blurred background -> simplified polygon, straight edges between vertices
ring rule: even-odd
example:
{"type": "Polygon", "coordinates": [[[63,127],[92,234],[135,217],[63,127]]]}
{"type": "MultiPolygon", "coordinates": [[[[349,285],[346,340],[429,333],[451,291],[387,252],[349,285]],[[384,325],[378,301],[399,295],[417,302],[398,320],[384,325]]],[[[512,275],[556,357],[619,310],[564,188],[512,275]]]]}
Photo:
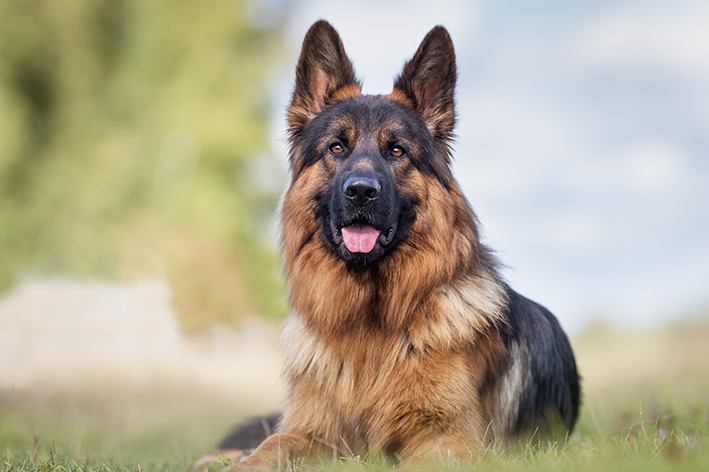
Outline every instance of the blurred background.
{"type": "MultiPolygon", "coordinates": [[[[107,396],[120,418],[139,418],[156,411],[212,413],[201,446],[212,445],[232,419],[277,408],[283,393],[277,347],[278,324],[288,311],[278,258],[276,207],[287,177],[285,115],[302,38],[314,20],[326,18],[340,33],[366,93],[389,93],[394,78],[429,29],[438,23],[448,27],[457,50],[459,121],[454,170],[483,225],[485,238],[506,265],[505,275],[517,290],[552,310],[573,340],[589,391],[645,381],[669,375],[709,377],[706,323],[709,313],[709,6],[704,1],[636,0],[610,1],[513,0],[361,1],[356,4],[331,0],[214,0],[207,2],[152,0],[0,0],[0,406],[6,413],[42,405],[55,411],[87,412],[98,391],[107,396]],[[171,401],[153,392],[169,389],[171,401]]],[[[41,429],[39,420],[20,432],[10,428],[4,437],[23,442],[41,429]]],[[[706,403],[705,392],[691,394],[706,403]]]]}

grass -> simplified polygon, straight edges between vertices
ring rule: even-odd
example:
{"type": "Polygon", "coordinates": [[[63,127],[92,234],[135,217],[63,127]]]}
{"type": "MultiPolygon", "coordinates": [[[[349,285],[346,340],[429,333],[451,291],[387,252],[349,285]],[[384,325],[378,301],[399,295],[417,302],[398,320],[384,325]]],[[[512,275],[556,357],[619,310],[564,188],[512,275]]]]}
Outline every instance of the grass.
{"type": "Polygon", "coordinates": [[[140,407],[141,413],[126,414],[125,404],[113,411],[107,406],[80,411],[76,405],[67,405],[62,401],[30,405],[29,401],[14,402],[10,405],[5,404],[0,414],[0,447],[2,451],[0,462],[0,471],[45,471],[152,470],[176,471],[186,469],[194,458],[212,446],[218,435],[226,427],[213,416],[175,411],[174,419],[166,419],[163,411],[158,414],[145,407],[140,407]],[[208,431],[210,423],[217,426],[213,432],[208,431]]]}
{"type": "MultiPolygon", "coordinates": [[[[442,460],[439,470],[525,471],[530,470],[630,471],[709,470],[709,326],[691,326],[641,334],[616,333],[597,327],[575,342],[579,366],[584,378],[585,398],[581,416],[574,434],[552,443],[531,442],[515,447],[490,446],[476,459],[463,461],[442,460]]],[[[85,394],[57,395],[50,392],[0,392],[0,472],[188,471],[192,461],[211,449],[233,422],[249,412],[241,405],[222,405],[177,392],[143,394],[115,392],[97,399],[87,387],[85,394]]],[[[349,458],[321,466],[318,470],[391,470],[394,466],[390,461],[378,456],[349,458]]],[[[209,469],[215,472],[224,462],[209,469]]]]}

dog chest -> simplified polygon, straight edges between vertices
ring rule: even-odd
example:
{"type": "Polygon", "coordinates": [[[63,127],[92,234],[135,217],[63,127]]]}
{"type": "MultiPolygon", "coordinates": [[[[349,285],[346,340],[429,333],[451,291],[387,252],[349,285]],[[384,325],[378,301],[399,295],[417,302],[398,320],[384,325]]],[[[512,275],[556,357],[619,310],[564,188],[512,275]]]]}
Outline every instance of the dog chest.
{"type": "Polygon", "coordinates": [[[299,320],[289,320],[284,331],[284,344],[287,360],[286,373],[291,385],[289,404],[285,419],[287,429],[314,435],[332,442],[346,441],[351,449],[355,444],[386,450],[396,448],[397,443],[409,443],[412,436],[442,436],[453,430],[462,431],[465,436],[478,437],[483,415],[478,394],[478,387],[482,373],[477,373],[471,360],[471,351],[467,349],[429,352],[412,352],[405,341],[390,339],[357,346],[357,339],[346,340],[339,346],[333,346],[311,334],[299,320]]]}

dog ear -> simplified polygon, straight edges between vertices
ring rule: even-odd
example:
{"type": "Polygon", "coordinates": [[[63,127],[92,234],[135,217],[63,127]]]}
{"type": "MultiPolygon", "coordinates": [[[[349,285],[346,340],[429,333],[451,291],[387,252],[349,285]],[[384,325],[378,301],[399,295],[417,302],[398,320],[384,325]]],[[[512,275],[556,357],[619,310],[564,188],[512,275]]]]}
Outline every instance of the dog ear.
{"type": "Polygon", "coordinates": [[[449,34],[443,26],[436,26],[426,35],[413,58],[404,65],[401,75],[395,80],[394,88],[404,94],[413,104],[414,108],[422,114],[426,121],[429,129],[434,137],[447,148],[452,137],[455,124],[455,108],[454,101],[456,78],[457,73],[454,47],[449,34]]]}
{"type": "Polygon", "coordinates": [[[298,130],[321,112],[335,97],[339,91],[349,86],[353,95],[358,95],[361,91],[361,84],[357,81],[352,64],[346,54],[341,40],[336,30],[326,20],[320,20],[312,25],[305,37],[298,65],[296,71],[296,83],[291,103],[288,112],[288,121],[292,134],[296,134],[298,130]]]}

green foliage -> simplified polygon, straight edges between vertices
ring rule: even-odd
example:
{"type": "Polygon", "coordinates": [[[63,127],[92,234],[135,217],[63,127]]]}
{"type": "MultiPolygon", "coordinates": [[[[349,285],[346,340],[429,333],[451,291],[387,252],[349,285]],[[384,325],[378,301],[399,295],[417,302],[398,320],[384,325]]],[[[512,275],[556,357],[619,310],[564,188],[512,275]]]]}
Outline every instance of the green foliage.
{"type": "Polygon", "coordinates": [[[119,0],[0,0],[0,255],[0,290],[9,288],[19,275],[30,273],[70,275],[81,277],[150,277],[165,274],[172,283],[184,326],[197,329],[213,321],[228,321],[245,312],[281,314],[285,306],[272,242],[265,242],[278,195],[253,183],[254,169],[272,166],[271,178],[284,181],[275,159],[267,154],[266,132],[269,106],[265,84],[269,69],[280,56],[279,32],[260,30],[248,22],[242,1],[216,0],[210,2],[119,0]],[[229,261],[232,266],[201,264],[203,245],[207,246],[205,259],[229,261]],[[224,292],[225,280],[240,285],[224,292]]]}

